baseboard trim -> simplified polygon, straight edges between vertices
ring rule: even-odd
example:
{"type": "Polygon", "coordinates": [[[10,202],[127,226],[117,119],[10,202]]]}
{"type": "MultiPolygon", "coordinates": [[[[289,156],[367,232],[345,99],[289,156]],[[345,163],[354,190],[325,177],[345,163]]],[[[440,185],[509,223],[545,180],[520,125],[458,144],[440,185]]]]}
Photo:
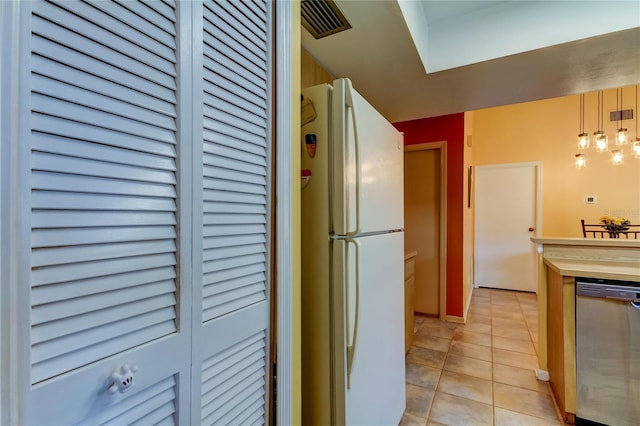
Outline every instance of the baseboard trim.
{"type": "Polygon", "coordinates": [[[550,380],[550,376],[548,371],[536,368],[535,370],[535,374],[538,380],[544,381],[548,381],[547,382],[550,380]]]}
{"type": "Polygon", "coordinates": [[[464,317],[463,317],[447,315],[446,316],[445,318],[447,322],[457,323],[464,324],[465,322],[465,321],[464,317]]]}

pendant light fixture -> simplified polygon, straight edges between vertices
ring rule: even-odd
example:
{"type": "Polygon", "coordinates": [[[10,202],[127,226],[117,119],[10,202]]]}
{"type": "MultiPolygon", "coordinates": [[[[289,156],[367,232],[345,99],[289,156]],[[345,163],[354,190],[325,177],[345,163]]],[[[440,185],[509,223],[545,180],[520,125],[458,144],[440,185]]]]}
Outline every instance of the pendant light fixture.
{"type": "Polygon", "coordinates": [[[623,151],[622,149],[614,149],[616,150],[612,150],[612,161],[614,165],[619,165],[623,164],[623,160],[624,156],[623,151]]]}
{"type": "Polygon", "coordinates": [[[635,133],[636,137],[633,146],[633,154],[636,159],[640,159],[640,136],[638,133],[638,85],[636,85],[635,88],[635,133]]]}
{"type": "Polygon", "coordinates": [[[579,128],[580,132],[578,135],[578,150],[586,150],[589,146],[589,134],[584,131],[584,94],[580,94],[580,123],[579,128]]]}
{"type": "Polygon", "coordinates": [[[598,130],[594,134],[594,141],[597,152],[606,152],[608,149],[608,139],[605,133],[602,129],[603,125],[603,91],[598,91],[598,108],[597,112],[598,130]]]}
{"type": "Polygon", "coordinates": [[[622,112],[623,108],[622,99],[622,88],[616,89],[616,105],[617,111],[616,110],[617,119],[617,127],[615,145],[624,145],[628,143],[627,134],[627,129],[622,127],[621,120],[622,122],[622,112]],[[618,99],[620,103],[618,106],[618,99]]]}
{"type": "Polygon", "coordinates": [[[576,168],[582,168],[586,167],[586,159],[584,154],[580,153],[575,155],[575,164],[576,168]]]}

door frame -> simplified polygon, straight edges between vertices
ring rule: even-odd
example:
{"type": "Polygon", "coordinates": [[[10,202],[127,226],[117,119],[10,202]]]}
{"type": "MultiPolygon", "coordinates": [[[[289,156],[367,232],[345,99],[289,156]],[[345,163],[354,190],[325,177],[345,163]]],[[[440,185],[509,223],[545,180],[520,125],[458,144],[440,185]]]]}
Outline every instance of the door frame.
{"type": "Polygon", "coordinates": [[[439,223],[440,231],[440,242],[439,246],[440,262],[439,285],[439,318],[443,321],[447,321],[446,306],[446,296],[447,284],[446,264],[447,259],[446,255],[447,249],[447,188],[447,141],[439,141],[437,142],[432,142],[408,145],[405,145],[404,150],[405,155],[409,152],[432,150],[440,150],[440,219],[439,223]]]}
{"type": "MultiPolygon", "coordinates": [[[[533,167],[535,172],[535,181],[536,185],[535,192],[535,229],[532,237],[538,237],[542,235],[542,224],[543,226],[542,216],[542,161],[533,161],[531,162],[503,163],[499,164],[476,165],[474,168],[474,185],[473,190],[475,195],[473,203],[474,213],[474,238],[473,251],[474,255],[473,276],[473,288],[479,287],[476,283],[475,275],[477,270],[476,259],[477,240],[476,235],[478,227],[478,218],[475,213],[478,193],[477,189],[478,183],[477,175],[479,170],[495,169],[519,167],[533,167]]],[[[538,282],[537,274],[534,281],[538,282]]],[[[536,275],[538,271],[536,267],[536,275]]]]}

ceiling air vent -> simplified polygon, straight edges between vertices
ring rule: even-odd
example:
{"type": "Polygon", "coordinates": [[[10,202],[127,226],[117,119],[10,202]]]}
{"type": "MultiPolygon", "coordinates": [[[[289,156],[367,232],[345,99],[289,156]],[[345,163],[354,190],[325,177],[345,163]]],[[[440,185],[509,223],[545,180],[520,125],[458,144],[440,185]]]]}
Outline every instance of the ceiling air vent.
{"type": "Polygon", "coordinates": [[[333,0],[303,0],[301,5],[302,21],[302,25],[317,39],[325,37],[351,28],[351,26],[347,21],[333,0]]]}

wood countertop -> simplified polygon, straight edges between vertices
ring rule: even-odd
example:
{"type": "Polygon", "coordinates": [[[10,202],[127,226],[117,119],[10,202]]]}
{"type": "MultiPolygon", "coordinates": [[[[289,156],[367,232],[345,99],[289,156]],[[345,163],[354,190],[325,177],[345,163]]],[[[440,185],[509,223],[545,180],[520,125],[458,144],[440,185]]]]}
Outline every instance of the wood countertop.
{"type": "Polygon", "coordinates": [[[599,278],[640,282],[640,261],[636,264],[629,262],[603,262],[585,261],[565,259],[550,259],[548,258],[543,261],[548,267],[564,276],[574,276],[594,278],[599,278]]]}
{"type": "Polygon", "coordinates": [[[529,239],[536,244],[551,245],[570,245],[583,246],[606,247],[623,247],[640,248],[640,240],[607,238],[560,238],[533,237],[529,239]]]}

